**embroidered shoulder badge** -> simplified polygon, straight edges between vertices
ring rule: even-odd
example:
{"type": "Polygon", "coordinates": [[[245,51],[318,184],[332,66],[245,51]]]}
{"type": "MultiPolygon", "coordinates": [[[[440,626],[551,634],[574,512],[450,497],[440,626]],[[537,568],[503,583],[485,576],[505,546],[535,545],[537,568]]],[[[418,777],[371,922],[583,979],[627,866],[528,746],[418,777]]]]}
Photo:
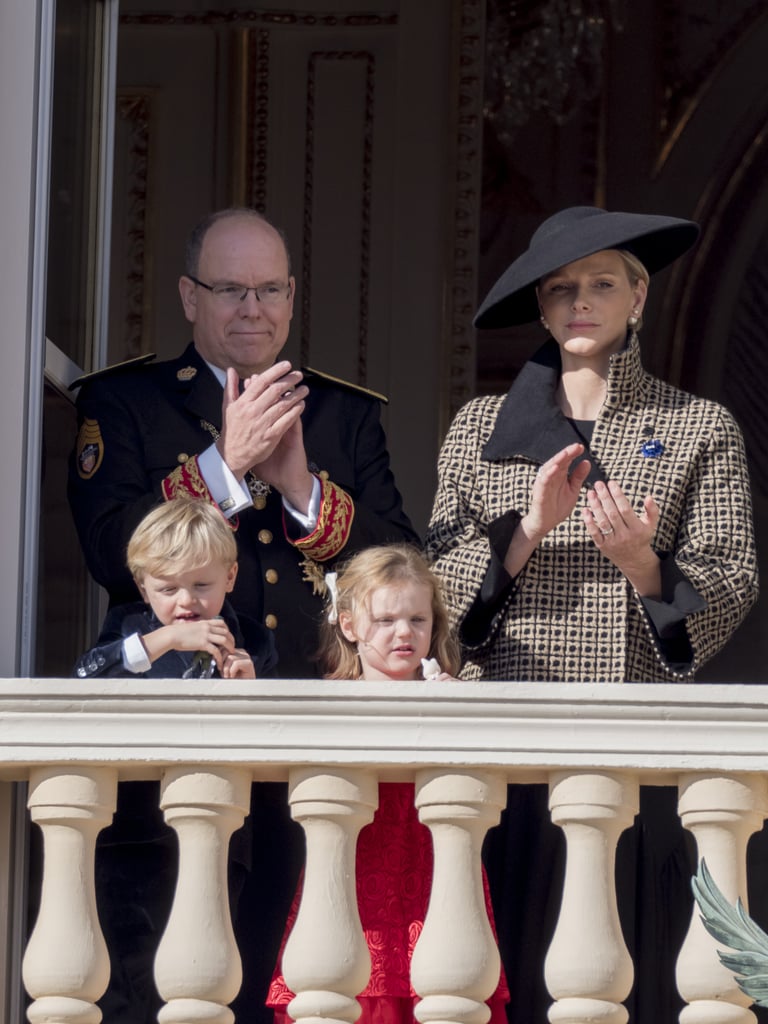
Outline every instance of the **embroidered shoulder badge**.
{"type": "Polygon", "coordinates": [[[176,376],[179,381],[184,382],[191,380],[197,375],[197,369],[191,365],[178,370],[176,376]]]}
{"type": "Polygon", "coordinates": [[[104,452],[104,444],[98,421],[94,419],[85,418],[79,431],[77,439],[76,452],[77,469],[81,478],[88,479],[94,475],[102,463],[104,452]]]}

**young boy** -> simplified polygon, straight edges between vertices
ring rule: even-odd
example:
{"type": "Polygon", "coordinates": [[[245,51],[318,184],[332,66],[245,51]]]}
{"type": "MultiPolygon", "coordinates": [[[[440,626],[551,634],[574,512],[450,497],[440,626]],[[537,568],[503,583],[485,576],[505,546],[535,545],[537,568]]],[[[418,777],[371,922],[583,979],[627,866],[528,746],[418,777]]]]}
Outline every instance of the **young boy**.
{"type": "Polygon", "coordinates": [[[225,598],[233,589],[238,567],[236,543],[232,531],[216,507],[202,500],[179,498],[153,508],[138,525],[127,546],[127,563],[144,601],[116,606],[108,612],[96,645],[78,659],[74,673],[81,678],[138,675],[149,678],[256,678],[272,674],[277,658],[273,635],[266,627],[244,617],[239,619],[225,598]]]}
{"type": "MultiPolygon", "coordinates": [[[[178,498],[153,508],[138,525],[127,546],[127,564],[144,600],[117,606],[108,611],[97,644],[77,661],[74,673],[80,677],[204,678],[214,674],[229,679],[271,676],[278,658],[271,630],[234,612],[226,600],[237,575],[237,548],[233,533],[218,509],[204,500],[178,498]]],[[[101,924],[109,947],[112,967],[109,987],[99,1002],[104,1021],[114,1024],[147,1024],[156,1021],[161,1002],[153,981],[153,960],[171,907],[178,869],[177,842],[160,813],[157,781],[121,781],[113,823],[98,835],[96,858],[96,889],[101,924]]],[[[234,906],[251,863],[251,825],[235,833],[230,844],[229,882],[234,906]]]]}

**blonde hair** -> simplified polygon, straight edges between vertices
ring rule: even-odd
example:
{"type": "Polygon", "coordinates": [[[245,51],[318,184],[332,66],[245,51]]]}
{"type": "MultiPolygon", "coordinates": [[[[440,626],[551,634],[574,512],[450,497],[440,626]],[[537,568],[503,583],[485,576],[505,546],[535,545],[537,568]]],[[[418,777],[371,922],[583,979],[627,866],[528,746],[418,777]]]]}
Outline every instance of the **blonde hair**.
{"type": "MultiPolygon", "coordinates": [[[[425,558],[417,548],[402,543],[370,547],[351,558],[340,570],[337,580],[336,614],[347,613],[353,616],[362,608],[367,606],[374,591],[387,586],[411,582],[430,587],[433,619],[431,641],[428,656],[437,660],[442,670],[454,675],[460,670],[459,647],[451,631],[440,582],[431,570],[425,558]]],[[[319,659],[328,679],[356,679],[361,677],[361,667],[357,654],[356,645],[345,637],[337,621],[329,623],[327,614],[321,627],[319,659]]]]}
{"type": "Polygon", "coordinates": [[[640,279],[648,286],[650,279],[650,275],[644,264],[632,253],[628,250],[622,249],[618,249],[617,251],[625,264],[630,284],[636,285],[640,279]]]}
{"type": "MultiPolygon", "coordinates": [[[[627,250],[623,249],[618,249],[617,251],[621,257],[626,269],[628,278],[631,286],[635,287],[639,281],[643,281],[648,287],[650,279],[649,273],[645,266],[634,254],[627,250]]],[[[637,323],[634,328],[634,332],[639,332],[643,325],[642,315],[640,316],[637,323]]]]}
{"type": "Polygon", "coordinates": [[[204,499],[176,498],[152,509],[141,521],[132,534],[127,547],[127,565],[135,579],[141,583],[145,575],[160,576],[201,568],[211,562],[218,562],[230,568],[237,560],[237,546],[231,529],[218,509],[204,499]]]}

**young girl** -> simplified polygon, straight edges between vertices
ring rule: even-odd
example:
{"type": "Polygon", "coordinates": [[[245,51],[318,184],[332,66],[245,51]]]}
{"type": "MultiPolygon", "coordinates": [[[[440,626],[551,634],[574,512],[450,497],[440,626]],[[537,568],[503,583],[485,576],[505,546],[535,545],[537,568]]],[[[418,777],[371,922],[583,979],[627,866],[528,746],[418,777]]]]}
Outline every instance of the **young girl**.
{"type": "MultiPolygon", "coordinates": [[[[439,583],[416,548],[400,545],[371,547],[353,558],[338,577],[328,579],[331,604],[321,637],[321,656],[326,678],[375,680],[452,679],[459,668],[458,647],[451,634],[439,583]]],[[[422,928],[430,893],[433,861],[430,832],[417,818],[412,783],[382,783],[379,787],[379,806],[371,823],[360,831],[356,859],[357,897],[361,921],[371,955],[371,977],[359,1000],[363,1011],[357,1024],[413,1024],[413,1008],[418,999],[410,984],[410,960],[422,928]]],[[[281,973],[282,952],[297,915],[301,893],[301,882],[289,915],[278,962],[267,997],[267,1005],[275,1009],[275,1024],[291,1024],[286,1007],[293,997],[281,973]]],[[[503,976],[490,1002],[492,1024],[506,1024],[507,985],[503,976]]],[[[486,906],[493,925],[493,916],[486,886],[486,906]]]]}

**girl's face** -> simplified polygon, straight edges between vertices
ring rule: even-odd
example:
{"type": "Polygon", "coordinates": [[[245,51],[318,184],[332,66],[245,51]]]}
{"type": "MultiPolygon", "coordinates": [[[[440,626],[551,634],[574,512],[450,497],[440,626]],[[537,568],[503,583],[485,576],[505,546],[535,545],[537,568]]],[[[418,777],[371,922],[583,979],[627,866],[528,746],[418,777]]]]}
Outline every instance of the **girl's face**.
{"type": "Polygon", "coordinates": [[[373,591],[366,607],[358,608],[354,614],[342,611],[339,615],[339,625],[345,637],[352,643],[356,643],[360,659],[363,680],[395,679],[410,680],[421,678],[421,659],[428,656],[432,639],[433,616],[432,607],[432,590],[429,585],[408,581],[383,587],[373,591]]]}
{"type": "Polygon", "coordinates": [[[541,280],[537,291],[541,312],[551,334],[560,346],[565,368],[569,356],[582,359],[603,359],[623,348],[626,338],[628,317],[634,312],[641,313],[648,289],[642,280],[631,286],[626,265],[617,250],[604,250],[564,266],[541,280]]]}

